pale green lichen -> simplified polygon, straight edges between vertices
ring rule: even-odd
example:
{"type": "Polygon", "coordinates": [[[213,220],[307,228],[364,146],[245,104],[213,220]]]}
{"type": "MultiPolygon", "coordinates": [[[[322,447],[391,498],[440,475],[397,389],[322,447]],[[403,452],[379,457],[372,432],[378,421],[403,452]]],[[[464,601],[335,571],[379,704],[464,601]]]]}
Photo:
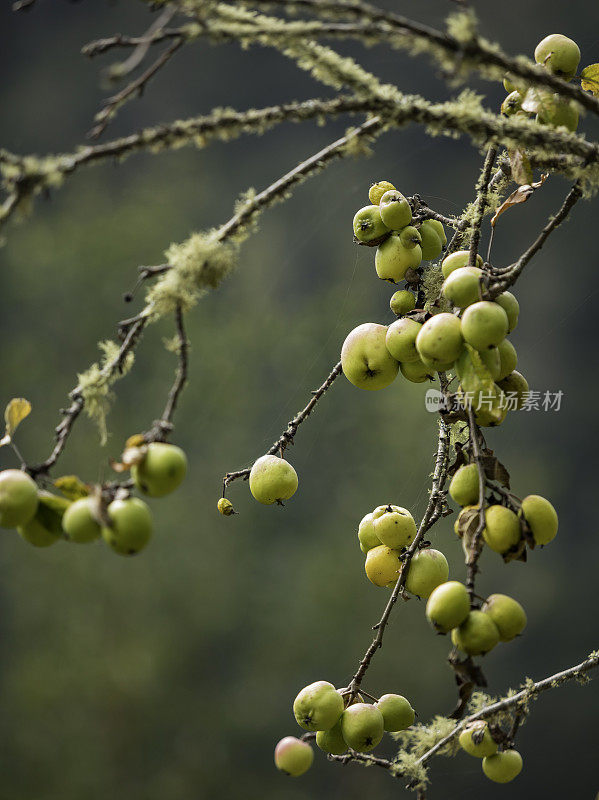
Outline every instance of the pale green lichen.
{"type": "Polygon", "coordinates": [[[451,307],[450,303],[442,296],[441,289],[444,279],[440,266],[432,264],[429,267],[423,270],[420,285],[425,297],[424,309],[429,312],[435,314],[444,311],[449,311],[451,307]]]}
{"type": "Polygon", "coordinates": [[[411,789],[424,788],[428,782],[427,771],[423,765],[418,763],[418,758],[414,754],[400,750],[393,760],[394,771],[406,779],[411,789]]]}
{"type": "Polygon", "coordinates": [[[447,17],[446,24],[448,34],[462,44],[466,44],[471,41],[477,39],[477,19],[473,10],[469,9],[463,11],[459,11],[451,14],[447,17]]]}

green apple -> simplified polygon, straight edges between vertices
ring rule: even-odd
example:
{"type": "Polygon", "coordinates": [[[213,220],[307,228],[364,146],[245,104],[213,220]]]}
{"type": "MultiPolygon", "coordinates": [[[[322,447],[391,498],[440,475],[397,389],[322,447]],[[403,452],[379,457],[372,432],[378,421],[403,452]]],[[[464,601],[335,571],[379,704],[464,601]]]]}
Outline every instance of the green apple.
{"type": "Polygon", "coordinates": [[[444,230],[443,225],[439,220],[434,219],[430,219],[425,221],[426,224],[435,230],[441,242],[442,246],[445,246],[447,242],[447,237],[444,230]]]}
{"type": "Polygon", "coordinates": [[[495,378],[498,382],[504,379],[515,370],[518,360],[516,350],[512,344],[508,339],[504,339],[497,346],[500,362],[500,366],[499,375],[495,378]]]}
{"type": "Polygon", "coordinates": [[[148,445],[143,461],[131,467],[131,473],[135,486],[146,495],[153,497],[162,497],[174,491],[182,482],[185,477],[187,469],[187,459],[183,450],[175,445],[161,442],[153,442],[148,445]]]}
{"type": "Polygon", "coordinates": [[[34,517],[38,504],[38,493],[36,484],[27,473],[16,469],[8,469],[0,472],[0,527],[11,528],[26,524],[34,517]]]}
{"type": "Polygon", "coordinates": [[[558,530],[558,516],[556,511],[552,504],[542,496],[536,495],[529,495],[523,499],[519,514],[524,517],[530,528],[534,539],[537,545],[546,545],[554,539],[558,530]]]}
{"type": "Polygon", "coordinates": [[[449,486],[449,491],[450,495],[455,502],[462,506],[470,505],[478,502],[480,485],[478,467],[474,462],[460,467],[453,476],[449,486]]]}
{"type": "Polygon", "coordinates": [[[553,74],[569,82],[574,77],[580,61],[581,55],[578,45],[571,39],[561,34],[551,34],[541,40],[535,49],[534,56],[536,62],[544,66],[553,74]]]}
{"type": "Polygon", "coordinates": [[[511,640],[522,633],[526,626],[527,622],[527,617],[522,605],[509,596],[502,594],[492,594],[487,599],[482,608],[482,609],[494,622],[499,632],[500,641],[506,642],[511,640]]]}
{"type": "Polygon", "coordinates": [[[398,361],[389,353],[386,345],[387,327],[374,323],[363,323],[350,332],[343,344],[341,352],[341,359],[343,371],[347,379],[358,388],[369,390],[378,390],[386,387],[392,383],[397,375],[399,367],[398,361]]]}
{"type": "Polygon", "coordinates": [[[505,90],[509,93],[513,92],[517,90],[517,88],[512,78],[509,74],[506,74],[503,79],[503,85],[505,90]]]}
{"type": "MultiPolygon", "coordinates": [[[[441,266],[443,276],[445,279],[456,269],[468,266],[470,253],[469,250],[454,251],[444,259],[441,266]]],[[[477,253],[476,262],[476,266],[480,268],[483,266],[483,261],[481,256],[477,253]]]]}
{"type": "Polygon", "coordinates": [[[384,735],[384,719],[382,713],[376,706],[365,703],[355,703],[347,708],[343,713],[340,723],[343,737],[348,746],[359,752],[368,752],[378,745],[384,735]]]}
{"type": "Polygon", "coordinates": [[[457,627],[464,622],[470,611],[470,598],[466,587],[458,581],[447,581],[437,586],[429,596],[426,607],[426,617],[434,628],[439,632],[444,634],[457,627]]]}
{"type": "Polygon", "coordinates": [[[521,772],[523,764],[521,755],[515,749],[509,749],[484,758],[482,762],[482,768],[485,775],[491,780],[497,783],[507,783],[511,781],[521,772]]]}
{"type": "Polygon", "coordinates": [[[506,116],[512,116],[522,109],[523,96],[517,90],[508,94],[502,103],[500,110],[506,116]]]}
{"type": "Polygon", "coordinates": [[[417,245],[421,246],[422,242],[421,234],[416,227],[409,225],[399,230],[399,237],[403,246],[409,249],[416,247],[417,245]]]}
{"type": "Polygon", "coordinates": [[[94,502],[91,498],[87,497],[75,501],[68,507],[64,514],[62,521],[62,526],[67,537],[70,541],[78,543],[88,543],[98,538],[101,534],[101,527],[94,515],[92,503],[94,502]]]}
{"type": "Polygon", "coordinates": [[[294,495],[298,487],[298,477],[294,467],[284,459],[276,456],[267,454],[257,459],[250,470],[249,481],[250,491],[254,498],[263,504],[268,505],[288,499],[294,495]]]}
{"type": "Polygon", "coordinates": [[[293,712],[297,722],[301,727],[309,731],[326,731],[334,727],[339,720],[344,710],[344,700],[331,683],[324,681],[317,681],[303,688],[296,697],[293,704],[293,712]]]}
{"type": "Polygon", "coordinates": [[[379,181],[371,185],[368,196],[371,203],[375,205],[379,205],[381,199],[386,192],[393,190],[396,188],[393,184],[384,180],[383,181],[379,181]]]}
{"type": "Polygon", "coordinates": [[[381,587],[386,587],[391,583],[395,584],[398,578],[402,565],[399,551],[388,547],[385,545],[380,545],[369,550],[366,556],[365,571],[368,578],[374,585],[381,587]]]}
{"type": "Polygon", "coordinates": [[[374,515],[373,525],[375,534],[382,544],[393,549],[400,550],[408,545],[414,540],[417,531],[415,522],[410,512],[404,508],[393,505],[389,505],[384,508],[383,514],[378,515],[374,515]]]}
{"type": "Polygon", "coordinates": [[[498,553],[503,554],[515,546],[519,541],[521,537],[520,523],[516,514],[510,509],[501,505],[496,504],[488,507],[485,511],[485,526],[482,532],[484,540],[491,550],[498,553]]]}
{"type": "Polygon", "coordinates": [[[375,256],[375,267],[378,277],[392,283],[396,283],[403,280],[408,269],[416,269],[422,261],[422,251],[419,245],[408,248],[403,245],[399,234],[393,233],[378,247],[375,256]]]}
{"type": "Polygon", "coordinates": [[[107,508],[107,513],[112,523],[111,527],[102,527],[102,535],[106,543],[116,552],[122,555],[134,555],[141,551],[148,543],[152,533],[152,517],[151,512],[147,504],[138,498],[130,497],[131,498],[114,500],[107,508]]]}
{"type": "Polygon", "coordinates": [[[479,610],[472,610],[462,624],[452,630],[451,637],[452,643],[466,654],[474,656],[485,654],[495,647],[499,641],[499,632],[491,617],[479,610]]]}
{"type": "Polygon", "coordinates": [[[434,374],[436,372],[446,372],[450,370],[454,367],[455,361],[453,360],[445,362],[440,362],[424,357],[419,358],[427,369],[434,374]]]}
{"type": "Polygon", "coordinates": [[[467,307],[462,315],[461,326],[462,334],[465,341],[477,350],[483,350],[492,346],[497,346],[505,337],[508,331],[508,319],[505,311],[499,304],[489,301],[479,301],[467,307]]]}
{"type": "Polygon", "coordinates": [[[403,376],[408,380],[415,383],[421,383],[432,379],[435,371],[418,359],[418,361],[402,363],[400,365],[400,370],[403,376]]]}
{"type": "Polygon", "coordinates": [[[384,730],[388,732],[396,732],[404,730],[408,728],[414,723],[415,717],[415,712],[408,700],[403,696],[395,694],[385,694],[374,704],[378,708],[383,717],[384,730]]]}
{"type": "Polygon", "coordinates": [[[482,270],[476,267],[463,267],[453,270],[444,282],[442,288],[442,294],[455,306],[461,308],[465,308],[481,299],[481,284],[482,270]]]}
{"type": "Polygon", "coordinates": [[[505,396],[502,390],[497,384],[493,384],[490,391],[479,393],[476,402],[472,405],[476,409],[474,414],[476,423],[482,427],[494,427],[500,425],[504,420],[509,410],[505,396]]]}
{"type": "Polygon", "coordinates": [[[511,374],[499,381],[498,385],[506,395],[506,402],[510,403],[512,408],[521,409],[523,406],[529,394],[529,387],[528,383],[522,374],[515,369],[511,374]]]}
{"type": "Polygon", "coordinates": [[[355,215],[353,221],[353,229],[355,238],[361,242],[367,243],[376,241],[389,233],[389,228],[383,223],[378,205],[370,205],[362,208],[355,215]]]}
{"type": "Polygon", "coordinates": [[[38,495],[38,506],[32,519],[17,528],[19,535],[27,542],[37,547],[48,547],[63,538],[62,520],[65,512],[69,505],[69,501],[45,491],[40,491],[38,495]]]}
{"type": "Polygon", "coordinates": [[[340,720],[332,728],[326,731],[318,731],[316,734],[316,744],[324,752],[336,755],[340,755],[346,752],[348,748],[342,733],[340,720]]]}
{"type": "Polygon", "coordinates": [[[427,548],[418,551],[411,559],[405,583],[405,587],[408,592],[422,598],[428,598],[434,589],[441,584],[447,581],[449,570],[448,562],[443,554],[439,551],[431,548],[427,548]]]}
{"type": "Polygon", "coordinates": [[[399,290],[393,294],[390,300],[390,307],[393,313],[399,316],[406,314],[413,310],[414,310],[416,303],[414,294],[408,290],[399,290]]]}
{"type": "Polygon", "coordinates": [[[389,352],[394,358],[403,363],[414,362],[419,360],[419,355],[416,346],[416,339],[422,327],[421,324],[410,318],[401,318],[392,323],[387,329],[386,338],[386,345],[389,352]]]}
{"type": "Polygon", "coordinates": [[[439,313],[430,318],[422,327],[416,339],[416,347],[421,358],[440,366],[452,363],[457,359],[462,351],[464,342],[462,335],[460,320],[455,315],[448,313],[439,313]]]}
{"type": "Polygon", "coordinates": [[[498,303],[506,312],[508,319],[508,333],[514,330],[517,326],[519,315],[519,303],[515,296],[510,291],[505,291],[496,297],[494,302],[498,303]]]}
{"type": "Polygon", "coordinates": [[[543,93],[536,119],[541,123],[549,125],[552,127],[564,127],[571,132],[576,132],[579,121],[579,113],[578,108],[575,103],[557,94],[543,93]]]}
{"type": "Polygon", "coordinates": [[[478,505],[467,505],[462,508],[454,522],[454,532],[457,536],[461,537],[460,528],[462,521],[464,521],[470,510],[474,509],[478,509],[478,505]]]}
{"type": "Polygon", "coordinates": [[[412,219],[412,210],[405,196],[399,191],[393,189],[384,193],[380,200],[379,204],[380,214],[383,222],[390,230],[399,231],[409,225],[412,219]]]}
{"type": "Polygon", "coordinates": [[[374,528],[374,522],[373,513],[371,512],[363,517],[363,518],[359,524],[358,533],[361,551],[366,554],[370,550],[375,547],[380,546],[381,542],[376,535],[374,528]]]}
{"type": "Polygon", "coordinates": [[[480,720],[472,723],[465,728],[459,735],[459,741],[461,748],[470,755],[475,757],[482,758],[494,755],[497,751],[497,744],[492,737],[485,721],[480,720]]]}
{"type": "Polygon", "coordinates": [[[280,740],[276,746],[274,754],[274,759],[276,767],[281,771],[292,777],[297,777],[303,774],[309,769],[313,762],[314,754],[312,749],[308,743],[292,736],[287,736],[280,740]]]}
{"type": "Polygon", "coordinates": [[[434,220],[426,220],[421,224],[420,229],[422,253],[423,260],[428,261],[432,261],[438,258],[441,254],[443,250],[445,236],[442,237],[434,220]]]}

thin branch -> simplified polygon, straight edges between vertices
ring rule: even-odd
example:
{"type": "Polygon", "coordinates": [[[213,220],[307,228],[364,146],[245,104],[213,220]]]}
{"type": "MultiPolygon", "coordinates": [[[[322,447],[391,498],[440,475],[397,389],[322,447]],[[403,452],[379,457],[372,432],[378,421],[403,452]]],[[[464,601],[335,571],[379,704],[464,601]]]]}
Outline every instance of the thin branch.
{"type": "MultiPolygon", "coordinates": [[[[151,45],[157,41],[166,25],[168,25],[176,13],[176,9],[172,7],[167,6],[159,16],[148,29],[127,59],[123,62],[119,64],[113,64],[109,70],[109,79],[116,80],[123,78],[134,70],[141,64],[148,52],[151,45]]],[[[82,53],[87,49],[84,47],[82,53]]]]}
{"type": "Polygon", "coordinates": [[[475,267],[480,240],[482,223],[488,202],[488,193],[492,170],[498,151],[497,147],[492,145],[488,148],[480,178],[477,187],[477,193],[474,210],[474,216],[471,227],[471,239],[469,251],[469,266],[475,267]]]}
{"type": "Polygon", "coordinates": [[[141,36],[128,36],[120,34],[91,41],[82,47],[81,53],[90,58],[100,55],[114,48],[122,47],[127,48],[138,48],[144,46],[150,46],[168,40],[181,38],[184,33],[182,28],[163,28],[152,33],[147,32],[141,36]]]}
{"type": "Polygon", "coordinates": [[[476,575],[478,571],[478,562],[482,549],[481,537],[485,526],[485,498],[486,478],[479,441],[480,432],[476,423],[471,403],[467,403],[467,409],[470,441],[473,460],[477,467],[479,483],[478,512],[478,523],[468,547],[467,566],[467,577],[466,584],[471,600],[474,599],[476,575]]]}
{"type": "Polygon", "coordinates": [[[166,404],[160,419],[156,421],[151,440],[162,440],[167,433],[172,429],[172,420],[180,396],[187,382],[188,376],[188,358],[189,342],[186,335],[184,324],[184,316],[180,305],[176,306],[175,317],[177,332],[177,345],[178,365],[174,382],[169,392],[166,404]]]}

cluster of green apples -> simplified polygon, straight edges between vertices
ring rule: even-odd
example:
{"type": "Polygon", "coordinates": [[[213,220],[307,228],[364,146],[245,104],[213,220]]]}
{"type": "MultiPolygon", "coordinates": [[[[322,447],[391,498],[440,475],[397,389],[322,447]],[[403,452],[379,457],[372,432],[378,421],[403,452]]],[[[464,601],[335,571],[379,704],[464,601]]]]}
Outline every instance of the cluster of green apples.
{"type": "MultiPolygon", "coordinates": [[[[365,571],[368,578],[375,586],[393,588],[397,581],[403,562],[403,550],[413,542],[417,532],[415,521],[410,512],[404,508],[394,505],[389,504],[379,506],[361,520],[358,529],[358,537],[360,548],[366,556],[365,571]]],[[[428,547],[417,550],[410,560],[405,582],[405,590],[421,598],[427,598],[437,586],[447,580],[449,572],[448,562],[440,551],[428,547]]]]}
{"type": "Polygon", "coordinates": [[[483,719],[469,724],[459,736],[459,744],[465,752],[472,756],[482,759],[482,770],[487,777],[494,782],[503,784],[511,782],[522,770],[523,762],[520,753],[511,747],[500,750],[490,731],[488,725],[483,719]]]}
{"type": "MultiPolygon", "coordinates": [[[[558,529],[558,515],[550,501],[539,495],[532,494],[524,497],[522,502],[513,497],[512,504],[516,510],[499,503],[490,504],[484,511],[484,527],[482,531],[483,540],[490,549],[504,556],[517,552],[522,545],[523,535],[522,520],[526,523],[535,545],[543,546],[551,542],[556,536],[558,529]]],[[[453,476],[449,486],[449,492],[453,500],[462,507],[454,526],[455,532],[459,535],[465,515],[479,510],[479,470],[475,463],[469,463],[460,467],[453,476]]]]}
{"type": "MultiPolygon", "coordinates": [[[[397,732],[408,729],[414,722],[415,712],[408,700],[401,695],[387,694],[372,703],[366,703],[361,695],[338,690],[328,681],[318,681],[303,688],[298,694],[293,704],[293,712],[298,725],[305,730],[316,734],[315,740],[318,747],[327,754],[341,755],[349,749],[365,753],[374,749],[381,741],[385,732],[397,732]]],[[[296,777],[307,771],[313,762],[313,751],[308,742],[289,735],[278,742],[275,751],[274,758],[277,768],[289,775],[296,777]]]]}
{"type": "Polygon", "coordinates": [[[371,186],[369,192],[370,205],[364,207],[355,214],[353,221],[353,228],[355,240],[362,244],[373,246],[378,245],[375,260],[375,267],[378,277],[392,283],[396,283],[404,279],[409,269],[417,269],[422,261],[432,261],[440,256],[447,241],[442,223],[432,219],[412,224],[412,209],[406,197],[387,181],[379,181],[371,186]]]}
{"type": "MultiPolygon", "coordinates": [[[[565,126],[570,132],[576,132],[579,120],[579,112],[576,103],[548,90],[536,88],[530,89],[522,79],[507,75],[503,83],[508,94],[501,106],[501,112],[507,116],[521,116],[535,119],[539,122],[554,127],[565,126]]],[[[561,34],[550,34],[537,45],[534,54],[535,61],[554,75],[570,82],[575,76],[581,57],[580,49],[573,40],[561,34]]]]}
{"type": "MultiPolygon", "coordinates": [[[[148,505],[140,498],[128,496],[116,497],[104,508],[100,494],[93,493],[72,501],[40,489],[25,471],[9,469],[0,472],[0,527],[15,528],[24,540],[37,547],[47,547],[61,540],[77,543],[89,543],[101,538],[119,555],[132,555],[138,553],[147,545],[152,533],[152,516],[148,505]]],[[[130,467],[134,486],[144,494],[151,497],[162,497],[174,491],[184,479],[187,468],[187,460],[184,451],[174,445],[154,441],[141,449],[136,463],[130,467]]]]}

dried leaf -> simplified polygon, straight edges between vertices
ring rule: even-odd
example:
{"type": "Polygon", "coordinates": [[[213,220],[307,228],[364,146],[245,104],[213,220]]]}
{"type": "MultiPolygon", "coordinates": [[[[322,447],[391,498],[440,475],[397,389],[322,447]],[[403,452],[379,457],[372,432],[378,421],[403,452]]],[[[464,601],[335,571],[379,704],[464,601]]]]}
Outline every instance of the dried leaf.
{"type": "Polygon", "coordinates": [[[595,97],[599,97],[599,64],[593,64],[584,68],[581,73],[581,87],[585,90],[591,92],[595,97]]]}
{"type": "Polygon", "coordinates": [[[5,436],[0,441],[0,446],[10,444],[13,435],[19,425],[31,412],[31,405],[29,401],[23,398],[13,398],[8,404],[5,409],[5,414],[4,414],[6,426],[5,436]]]}
{"type": "MultiPolygon", "coordinates": [[[[120,462],[113,459],[110,459],[111,468],[118,473],[122,473],[130,470],[132,466],[139,464],[144,460],[147,452],[147,445],[143,444],[142,446],[127,446],[122,455],[120,462]]],[[[136,437],[130,437],[133,439],[136,437]]]]}
{"type": "Polygon", "coordinates": [[[508,489],[510,488],[510,477],[506,468],[494,455],[487,453],[482,458],[482,462],[486,477],[490,480],[498,482],[508,489]]]}
{"type": "Polygon", "coordinates": [[[84,483],[75,475],[69,475],[57,478],[54,482],[54,486],[66,497],[70,500],[77,500],[90,495],[90,486],[84,483]]]}
{"type": "Polygon", "coordinates": [[[548,174],[543,174],[537,182],[522,185],[505,200],[497,210],[491,221],[492,227],[495,227],[497,220],[501,214],[516,205],[526,202],[536,189],[540,188],[547,179],[548,174]]]}
{"type": "Polygon", "coordinates": [[[533,176],[532,168],[526,153],[521,149],[513,150],[509,148],[508,153],[510,159],[511,171],[513,180],[520,185],[532,184],[533,176]]]}

